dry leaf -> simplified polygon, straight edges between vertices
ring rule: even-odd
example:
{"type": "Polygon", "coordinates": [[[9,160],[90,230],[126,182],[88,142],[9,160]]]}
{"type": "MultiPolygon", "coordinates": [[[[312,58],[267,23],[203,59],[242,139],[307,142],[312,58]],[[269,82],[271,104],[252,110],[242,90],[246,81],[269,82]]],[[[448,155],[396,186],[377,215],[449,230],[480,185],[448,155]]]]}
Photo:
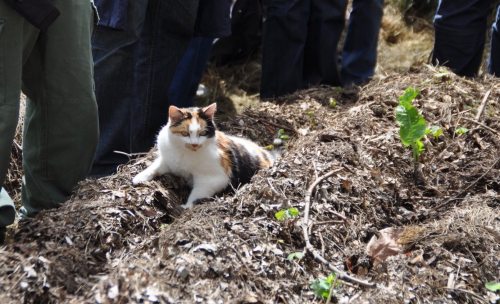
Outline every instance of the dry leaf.
{"type": "Polygon", "coordinates": [[[367,246],[366,252],[372,259],[375,268],[389,257],[398,254],[402,250],[402,246],[396,243],[397,240],[400,233],[405,230],[401,228],[394,228],[391,227],[380,230],[380,238],[375,235],[373,236],[367,246]]]}

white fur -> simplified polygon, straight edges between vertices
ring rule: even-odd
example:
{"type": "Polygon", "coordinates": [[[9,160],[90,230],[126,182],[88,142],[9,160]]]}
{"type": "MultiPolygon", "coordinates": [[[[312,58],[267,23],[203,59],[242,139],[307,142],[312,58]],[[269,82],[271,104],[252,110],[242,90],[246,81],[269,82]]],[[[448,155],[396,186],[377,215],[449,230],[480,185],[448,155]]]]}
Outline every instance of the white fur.
{"type": "Polygon", "coordinates": [[[182,177],[192,186],[192,191],[184,208],[193,208],[193,202],[199,199],[210,197],[227,187],[229,183],[229,177],[225,172],[221,164],[220,150],[216,147],[216,137],[208,138],[205,136],[199,136],[200,126],[198,123],[191,122],[189,129],[190,135],[185,137],[170,132],[170,121],[159,133],[157,141],[159,151],[157,159],[146,169],[133,178],[133,184],[136,185],[143,182],[152,180],[154,177],[168,173],[182,177]],[[198,144],[197,149],[193,150],[188,147],[193,144],[198,144]]]}

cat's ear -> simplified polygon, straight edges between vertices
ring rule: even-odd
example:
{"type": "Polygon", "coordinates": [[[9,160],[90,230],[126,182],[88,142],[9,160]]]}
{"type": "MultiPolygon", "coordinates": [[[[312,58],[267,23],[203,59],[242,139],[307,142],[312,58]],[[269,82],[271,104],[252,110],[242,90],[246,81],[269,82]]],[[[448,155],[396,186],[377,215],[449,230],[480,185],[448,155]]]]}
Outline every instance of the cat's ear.
{"type": "Polygon", "coordinates": [[[214,103],[206,107],[202,108],[203,115],[209,119],[213,119],[213,117],[216,111],[216,103],[214,103]]]}
{"type": "Polygon", "coordinates": [[[174,106],[170,106],[169,111],[169,117],[171,121],[178,121],[182,119],[184,115],[180,109],[174,106]]]}

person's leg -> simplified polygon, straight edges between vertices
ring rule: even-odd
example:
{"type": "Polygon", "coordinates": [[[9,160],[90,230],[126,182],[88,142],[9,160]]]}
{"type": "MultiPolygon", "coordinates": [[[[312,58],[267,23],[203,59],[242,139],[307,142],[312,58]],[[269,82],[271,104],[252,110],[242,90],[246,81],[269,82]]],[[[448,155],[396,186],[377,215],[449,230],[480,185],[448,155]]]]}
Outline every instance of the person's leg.
{"type": "Polygon", "coordinates": [[[92,38],[92,49],[94,61],[95,77],[95,87],[96,97],[99,109],[99,117],[100,139],[91,172],[91,176],[99,177],[109,175],[115,172],[118,165],[128,162],[128,157],[113,151],[119,151],[130,153],[130,132],[133,127],[130,120],[130,110],[135,103],[134,90],[134,72],[138,54],[139,40],[143,30],[148,0],[137,0],[128,2],[127,13],[127,28],[122,31],[99,25],[94,27],[92,38]]]}
{"type": "Polygon", "coordinates": [[[304,47],[306,43],[308,32],[308,25],[310,13],[311,0],[272,0],[267,9],[267,16],[264,26],[262,61],[262,71],[260,95],[261,98],[272,98],[292,93],[302,88],[302,83],[304,60],[304,47]]]}
{"type": "Polygon", "coordinates": [[[435,29],[435,38],[432,62],[437,63],[449,67],[457,74],[463,76],[472,77],[476,76],[481,63],[486,37],[487,21],[488,11],[491,4],[491,0],[440,0],[434,21],[435,29]]]}
{"type": "Polygon", "coordinates": [[[353,0],[351,11],[342,53],[342,61],[341,76],[343,85],[348,85],[353,83],[357,85],[368,82],[374,74],[377,58],[378,35],[382,19],[384,0],[353,0]]]}
{"type": "Polygon", "coordinates": [[[496,19],[492,26],[491,37],[491,46],[490,55],[488,63],[488,72],[500,78],[500,5],[497,10],[496,19]]]}
{"type": "Polygon", "coordinates": [[[154,146],[158,132],[168,121],[168,111],[169,107],[168,90],[178,65],[193,38],[194,27],[199,0],[171,0],[167,1],[149,0],[143,31],[141,36],[138,57],[136,64],[134,83],[134,103],[131,108],[131,130],[130,149],[131,153],[148,152],[154,146]]]}
{"type": "Polygon", "coordinates": [[[178,66],[168,92],[168,97],[170,104],[181,108],[192,107],[194,103],[194,99],[196,94],[197,89],[202,77],[209,57],[213,40],[212,38],[194,37],[191,43],[178,66]]]}
{"type": "Polygon", "coordinates": [[[307,40],[304,51],[304,63],[302,89],[309,87],[310,85],[325,84],[335,86],[341,86],[342,84],[337,63],[338,59],[337,48],[345,23],[345,13],[347,6],[347,0],[311,0],[311,12],[308,27],[308,31],[307,40]]]}
{"type": "Polygon", "coordinates": [[[24,216],[33,217],[41,210],[57,207],[68,199],[78,182],[85,179],[90,170],[98,141],[98,124],[97,107],[93,86],[93,66],[90,40],[94,19],[94,14],[90,2],[77,0],[54,0],[61,13],[60,17],[51,25],[46,33],[41,33],[29,57],[23,67],[23,92],[27,95],[27,99],[23,135],[23,166],[22,207],[20,211],[24,216]]]}
{"type": "Polygon", "coordinates": [[[0,227],[4,227],[13,223],[15,219],[15,210],[13,202],[4,188],[2,188],[7,172],[9,166],[13,141],[18,122],[21,85],[22,65],[31,51],[39,33],[37,29],[30,24],[4,1],[0,1],[0,227]]]}

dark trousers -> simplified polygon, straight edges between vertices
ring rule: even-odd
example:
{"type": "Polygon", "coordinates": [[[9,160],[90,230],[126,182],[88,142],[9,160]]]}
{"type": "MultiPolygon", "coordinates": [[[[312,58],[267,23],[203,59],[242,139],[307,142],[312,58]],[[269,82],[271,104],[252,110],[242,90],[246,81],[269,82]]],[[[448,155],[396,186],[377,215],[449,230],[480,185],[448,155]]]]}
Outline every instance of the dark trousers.
{"type": "Polygon", "coordinates": [[[272,0],[267,9],[267,17],[264,27],[264,32],[262,62],[261,98],[270,98],[292,93],[298,90],[307,88],[311,85],[324,84],[335,86],[342,86],[337,64],[337,47],[345,22],[345,12],[348,0],[272,0]]]}
{"type": "Polygon", "coordinates": [[[169,105],[168,90],[176,69],[192,38],[199,0],[138,0],[129,2],[126,29],[122,31],[103,26],[96,26],[93,33],[92,44],[95,68],[96,97],[99,108],[100,138],[98,147],[91,173],[94,176],[104,176],[114,173],[118,165],[125,163],[130,159],[126,156],[112,152],[116,150],[128,153],[147,152],[154,146],[158,131],[167,123],[169,105]]]}
{"type": "Polygon", "coordinates": [[[189,46],[177,68],[176,72],[170,86],[168,93],[168,97],[171,104],[172,105],[183,108],[194,106],[194,100],[199,84],[201,80],[209,57],[214,38],[209,38],[197,37],[193,38],[189,46]]]}
{"type": "Polygon", "coordinates": [[[374,74],[377,58],[378,35],[379,33],[383,11],[384,0],[353,0],[347,31],[342,53],[342,57],[341,78],[344,85],[348,85],[353,83],[358,85],[369,81],[374,74]]]}
{"type": "MultiPolygon", "coordinates": [[[[473,77],[477,75],[481,63],[486,37],[488,12],[492,3],[492,0],[440,0],[434,21],[435,29],[435,41],[433,55],[433,63],[438,63],[450,67],[455,73],[462,76],[473,77]]],[[[500,69],[499,64],[500,48],[500,35],[498,31],[499,22],[497,13],[497,18],[492,28],[491,49],[488,71],[493,74],[499,75],[500,69]]]]}
{"type": "MultiPolygon", "coordinates": [[[[90,40],[94,19],[94,13],[90,2],[77,0],[54,0],[62,15],[43,33],[30,24],[4,1],[0,1],[0,187],[3,182],[8,169],[13,140],[18,122],[21,89],[27,97],[24,119],[23,140],[23,156],[22,205],[20,212],[27,216],[32,217],[42,210],[57,207],[68,199],[78,182],[85,179],[90,169],[97,144],[98,134],[97,106],[93,88],[94,84],[90,40]]],[[[14,207],[7,192],[0,190],[0,227],[11,224],[15,218],[14,207]]]]}

